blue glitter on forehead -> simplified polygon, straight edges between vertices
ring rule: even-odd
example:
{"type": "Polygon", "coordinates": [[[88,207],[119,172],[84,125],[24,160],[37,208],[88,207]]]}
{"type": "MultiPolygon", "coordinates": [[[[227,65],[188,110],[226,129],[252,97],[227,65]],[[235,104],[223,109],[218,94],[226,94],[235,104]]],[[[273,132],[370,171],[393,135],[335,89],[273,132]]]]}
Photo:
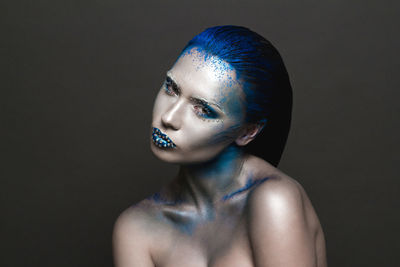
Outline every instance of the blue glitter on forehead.
{"type": "MultiPolygon", "coordinates": [[[[193,60],[197,63],[201,62],[203,64],[201,64],[196,68],[198,69],[201,67],[205,66],[206,64],[213,67],[215,72],[216,76],[220,78],[226,78],[231,75],[224,75],[222,74],[227,74],[235,71],[234,67],[230,64],[224,60],[217,56],[211,54],[205,50],[200,47],[195,47],[186,50],[179,56],[178,60],[181,56],[190,55],[194,56],[193,60]]],[[[229,81],[233,82],[233,81],[232,77],[230,77],[229,81]]]]}
{"type": "Polygon", "coordinates": [[[245,27],[232,25],[224,25],[220,26],[214,26],[206,29],[190,40],[182,50],[183,54],[193,49],[206,52],[203,57],[207,59],[213,55],[229,63],[235,70],[236,75],[234,80],[240,81],[241,86],[244,97],[244,104],[245,110],[244,114],[246,123],[259,123],[268,119],[267,127],[259,137],[246,146],[246,150],[262,157],[275,166],[277,166],[283,151],[288,135],[291,121],[292,103],[292,90],[287,70],[279,53],[275,47],[261,35],[245,27]],[[268,150],[258,151],[262,147],[268,147],[268,150]],[[262,146],[258,145],[260,139],[262,146]]]}
{"type": "Polygon", "coordinates": [[[242,96],[242,92],[237,90],[241,90],[241,85],[235,77],[236,76],[236,72],[232,65],[217,56],[211,54],[206,51],[200,47],[193,47],[193,48],[185,50],[180,57],[187,55],[193,56],[192,60],[196,65],[196,71],[206,66],[211,67],[215,76],[219,81],[223,82],[223,87],[219,88],[215,93],[214,97],[219,100],[219,104],[228,108],[226,111],[228,116],[232,116],[239,120],[244,116],[245,112],[245,100],[242,96]]]}

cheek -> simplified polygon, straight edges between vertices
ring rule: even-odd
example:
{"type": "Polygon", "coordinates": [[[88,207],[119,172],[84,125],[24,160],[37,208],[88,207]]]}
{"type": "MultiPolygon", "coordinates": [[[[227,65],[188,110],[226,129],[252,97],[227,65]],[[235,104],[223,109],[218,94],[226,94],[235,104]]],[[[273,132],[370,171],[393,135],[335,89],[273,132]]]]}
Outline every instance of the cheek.
{"type": "Polygon", "coordinates": [[[235,125],[237,124],[221,129],[214,134],[208,141],[208,145],[214,145],[222,143],[230,143],[234,141],[237,135],[238,130],[240,129],[240,125],[239,124],[235,125]]]}
{"type": "Polygon", "coordinates": [[[227,144],[233,142],[236,136],[237,130],[240,128],[237,125],[227,126],[222,122],[215,123],[211,122],[203,121],[199,121],[198,118],[196,122],[192,120],[191,127],[187,129],[185,135],[191,137],[186,139],[191,148],[203,148],[217,145],[222,144],[227,144]]]}

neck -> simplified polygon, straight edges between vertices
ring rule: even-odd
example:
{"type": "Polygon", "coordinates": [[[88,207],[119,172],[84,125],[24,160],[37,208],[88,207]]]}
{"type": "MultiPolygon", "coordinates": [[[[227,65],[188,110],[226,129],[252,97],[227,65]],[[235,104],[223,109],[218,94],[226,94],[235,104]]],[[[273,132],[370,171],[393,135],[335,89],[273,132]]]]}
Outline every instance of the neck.
{"type": "Polygon", "coordinates": [[[234,145],[229,146],[216,157],[209,161],[201,164],[181,165],[178,177],[184,180],[186,185],[183,193],[188,199],[193,201],[197,208],[201,210],[206,209],[211,206],[213,206],[221,200],[223,196],[231,192],[235,188],[239,187],[240,183],[240,178],[243,172],[242,168],[245,158],[245,156],[241,149],[234,145]]]}

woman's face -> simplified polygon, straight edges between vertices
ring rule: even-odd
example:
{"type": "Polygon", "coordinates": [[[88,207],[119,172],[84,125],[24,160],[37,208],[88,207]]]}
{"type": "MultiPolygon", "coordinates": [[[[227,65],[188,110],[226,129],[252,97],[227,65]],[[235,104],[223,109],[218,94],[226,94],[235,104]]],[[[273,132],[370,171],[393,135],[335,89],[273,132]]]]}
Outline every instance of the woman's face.
{"type": "Polygon", "coordinates": [[[154,154],[163,161],[181,164],[199,163],[210,160],[219,154],[222,150],[235,141],[239,134],[245,117],[245,108],[243,92],[241,86],[237,81],[234,69],[226,62],[217,57],[208,55],[196,48],[192,49],[181,55],[172,68],[167,73],[166,79],[159,92],[154,103],[151,134],[151,148],[154,154]]]}

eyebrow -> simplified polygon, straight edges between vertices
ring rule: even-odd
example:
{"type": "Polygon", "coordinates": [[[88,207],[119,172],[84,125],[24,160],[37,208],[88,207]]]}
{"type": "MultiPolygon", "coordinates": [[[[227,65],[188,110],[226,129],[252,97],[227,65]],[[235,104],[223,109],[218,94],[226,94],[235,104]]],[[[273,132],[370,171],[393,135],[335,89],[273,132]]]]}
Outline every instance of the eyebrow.
{"type": "MultiPolygon", "coordinates": [[[[202,98],[194,97],[190,97],[190,100],[193,102],[207,106],[214,106],[218,107],[221,111],[225,111],[221,108],[221,106],[214,102],[211,102],[202,98]]],[[[173,88],[177,90],[180,94],[181,92],[181,88],[172,77],[173,76],[169,73],[171,72],[169,70],[166,75],[167,79],[168,79],[171,81],[173,88]]]]}

